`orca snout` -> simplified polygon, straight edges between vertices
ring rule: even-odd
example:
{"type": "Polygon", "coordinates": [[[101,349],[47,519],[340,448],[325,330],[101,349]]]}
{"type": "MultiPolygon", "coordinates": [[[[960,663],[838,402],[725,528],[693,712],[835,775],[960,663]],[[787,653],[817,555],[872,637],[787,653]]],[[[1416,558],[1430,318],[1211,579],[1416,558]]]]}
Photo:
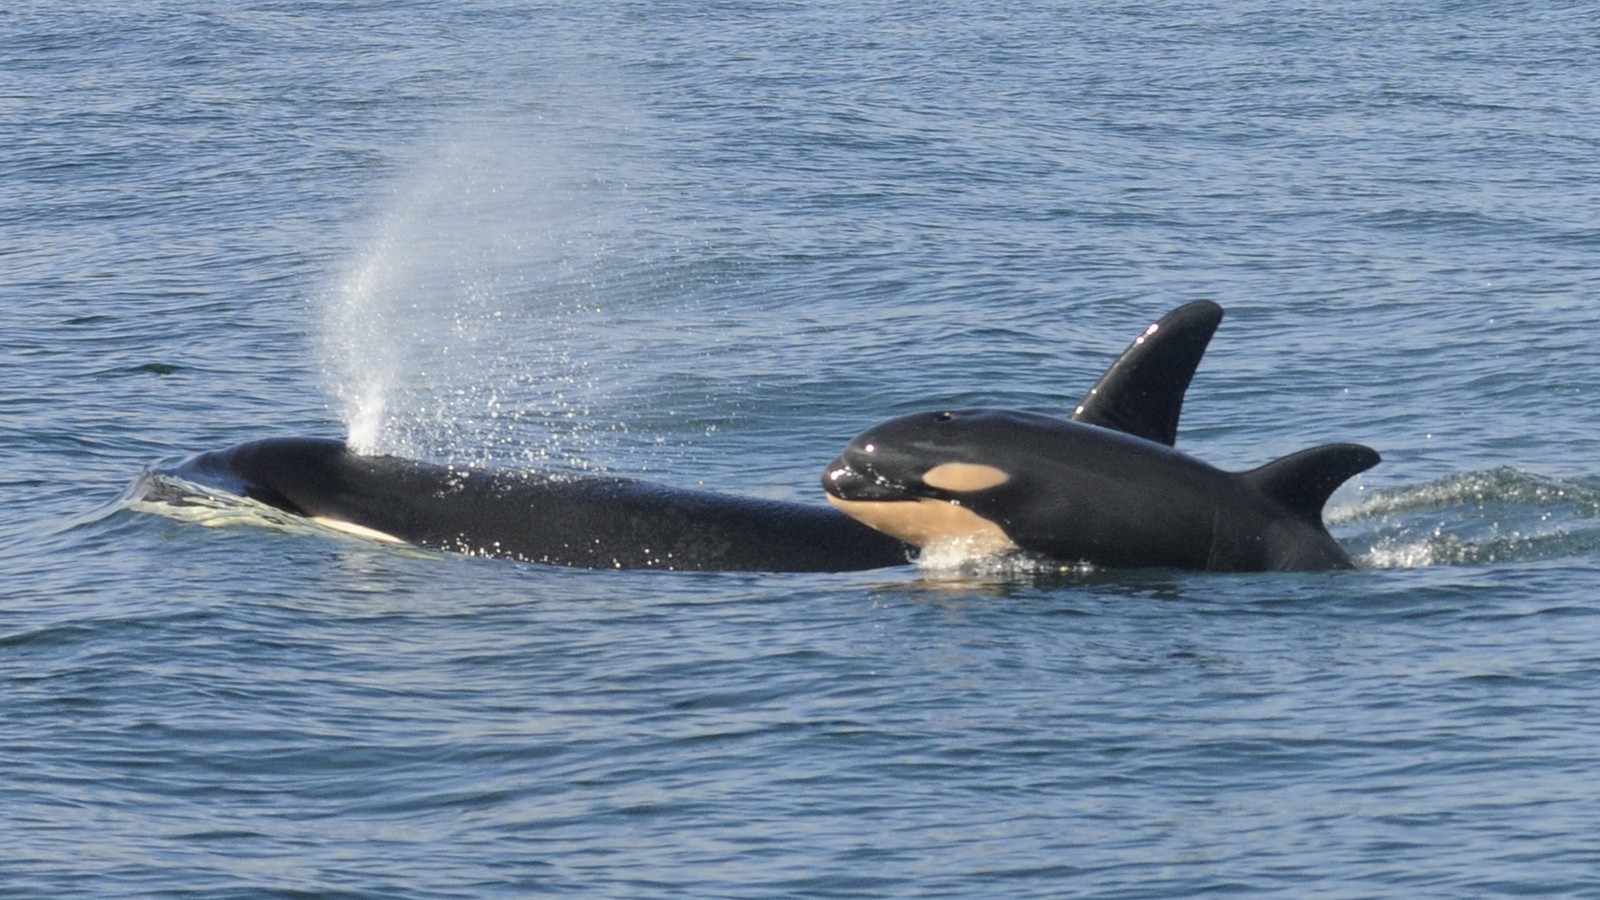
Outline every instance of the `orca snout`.
{"type": "Polygon", "coordinates": [[[822,485],[828,495],[841,500],[864,501],[873,501],[905,499],[904,492],[874,474],[863,466],[851,462],[848,451],[828,465],[822,475],[822,485]]]}

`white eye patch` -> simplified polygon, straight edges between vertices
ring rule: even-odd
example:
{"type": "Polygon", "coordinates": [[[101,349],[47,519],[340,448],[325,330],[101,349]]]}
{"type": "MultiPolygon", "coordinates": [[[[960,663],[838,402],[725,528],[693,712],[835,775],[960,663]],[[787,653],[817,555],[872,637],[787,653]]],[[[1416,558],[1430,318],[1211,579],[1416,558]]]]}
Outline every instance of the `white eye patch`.
{"type": "Polygon", "coordinates": [[[980,464],[956,462],[937,465],[923,474],[922,480],[927,486],[940,490],[961,493],[978,491],[1004,484],[1010,480],[1010,474],[996,467],[980,464]]]}

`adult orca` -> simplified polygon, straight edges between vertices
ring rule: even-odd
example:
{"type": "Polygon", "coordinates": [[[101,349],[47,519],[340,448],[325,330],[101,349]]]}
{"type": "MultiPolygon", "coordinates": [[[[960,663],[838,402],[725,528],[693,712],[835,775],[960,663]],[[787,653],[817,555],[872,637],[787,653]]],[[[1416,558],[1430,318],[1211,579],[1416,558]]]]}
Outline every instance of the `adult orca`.
{"type": "Polygon", "coordinates": [[[1188,311],[1201,322],[1176,335],[1169,355],[1120,360],[1070,420],[1009,410],[967,409],[906,415],[877,425],[855,437],[823,474],[823,487],[834,506],[863,522],[919,548],[950,539],[967,540],[980,552],[1023,552],[1057,561],[1111,567],[1165,567],[1214,571],[1310,570],[1351,568],[1351,560],[1327,532],[1320,512],[1335,488],[1381,460],[1375,451],[1357,444],[1336,444],[1305,450],[1242,474],[1222,471],[1174,449],[1183,389],[1173,390],[1155,363],[1179,359],[1195,367],[1221,311],[1213,306],[1188,311]]]}
{"type": "MultiPolygon", "coordinates": [[[[334,439],[289,437],[260,440],[197,455],[158,473],[222,492],[245,497],[350,533],[439,549],[565,566],[733,571],[849,571],[907,564],[915,548],[828,506],[764,500],[676,488],[617,477],[531,471],[460,468],[387,456],[360,455],[334,439]]],[[[1222,313],[1214,304],[1198,303],[1177,309],[1148,328],[1110,368],[1074,411],[1075,419],[1117,427],[1171,442],[1184,392],[1222,313]]]]}
{"type": "Polygon", "coordinates": [[[623,478],[553,472],[457,468],[395,457],[358,455],[337,439],[275,437],[194,456],[168,473],[193,483],[243,496],[343,531],[430,548],[558,565],[598,568],[654,568],[684,570],[845,571],[907,564],[909,550],[901,541],[871,529],[827,507],[679,489],[623,478]]]}

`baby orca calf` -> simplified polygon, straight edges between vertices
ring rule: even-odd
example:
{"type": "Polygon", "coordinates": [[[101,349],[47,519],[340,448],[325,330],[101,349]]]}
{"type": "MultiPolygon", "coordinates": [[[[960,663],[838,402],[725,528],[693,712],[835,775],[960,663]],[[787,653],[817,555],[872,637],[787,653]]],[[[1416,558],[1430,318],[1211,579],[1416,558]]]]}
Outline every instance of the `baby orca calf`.
{"type": "MultiPolygon", "coordinates": [[[[859,434],[823,473],[822,483],[832,505],[864,523],[917,547],[954,539],[968,540],[981,552],[1021,551],[1058,561],[1110,567],[1166,567],[1214,571],[1318,570],[1351,567],[1350,559],[1327,532],[1320,513],[1331,493],[1348,479],[1380,462],[1376,451],[1351,443],[1308,449],[1244,473],[1224,472],[1173,448],[1186,378],[1175,392],[1161,369],[1182,354],[1148,355],[1137,341],[1069,419],[987,408],[915,414],[890,420],[859,434]]],[[[1183,342],[1194,354],[1183,374],[1191,373],[1206,345],[1191,326],[1183,342]]],[[[1213,304],[1189,306],[1174,313],[1220,321],[1221,310],[1213,304]]],[[[1159,338],[1161,322],[1146,337],[1159,338]]]]}

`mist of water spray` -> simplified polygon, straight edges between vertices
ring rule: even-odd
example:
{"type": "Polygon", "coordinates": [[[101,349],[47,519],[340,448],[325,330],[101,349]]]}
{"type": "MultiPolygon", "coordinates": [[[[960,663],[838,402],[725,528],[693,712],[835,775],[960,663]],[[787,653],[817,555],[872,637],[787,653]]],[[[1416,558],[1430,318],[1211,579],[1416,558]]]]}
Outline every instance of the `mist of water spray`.
{"type": "Polygon", "coordinates": [[[324,328],[324,357],[332,365],[332,384],[351,446],[361,452],[378,452],[383,448],[385,410],[395,375],[403,366],[404,346],[393,340],[382,340],[379,335],[396,321],[398,311],[385,301],[394,295],[394,254],[381,238],[337,287],[327,306],[327,321],[324,328]]]}
{"type": "Polygon", "coordinates": [[[493,455],[537,459],[572,455],[575,425],[549,427],[551,423],[579,423],[597,388],[570,351],[572,334],[594,310],[595,269],[607,264],[607,217],[602,193],[564,168],[561,154],[548,145],[480,128],[426,155],[400,183],[354,259],[324,299],[321,349],[330,384],[353,447],[362,452],[476,460],[493,455]]]}

